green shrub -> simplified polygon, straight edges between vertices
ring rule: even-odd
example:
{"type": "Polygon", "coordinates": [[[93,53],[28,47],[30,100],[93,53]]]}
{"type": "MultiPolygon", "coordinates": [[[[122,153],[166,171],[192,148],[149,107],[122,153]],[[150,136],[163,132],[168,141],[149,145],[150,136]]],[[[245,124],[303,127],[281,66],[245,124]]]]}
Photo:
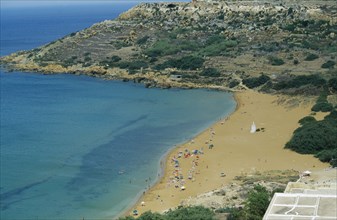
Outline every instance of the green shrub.
{"type": "Polygon", "coordinates": [[[132,220],[136,219],[143,220],[215,220],[215,216],[214,212],[210,209],[200,206],[192,206],[190,207],[178,207],[177,209],[171,210],[163,214],[155,213],[153,213],[150,211],[145,212],[137,218],[130,216],[120,218],[117,220],[132,220]]]}
{"type": "Polygon", "coordinates": [[[110,44],[113,44],[117,50],[118,50],[124,47],[128,47],[132,45],[132,43],[127,41],[118,40],[116,41],[111,41],[110,44]]]}
{"type": "Polygon", "coordinates": [[[92,60],[92,58],[88,56],[87,55],[84,59],[85,62],[88,62],[92,60]]]}
{"type": "Polygon", "coordinates": [[[337,92],[337,78],[331,78],[328,82],[328,86],[332,92],[337,92]]]}
{"type": "Polygon", "coordinates": [[[146,54],[152,57],[155,57],[159,55],[168,54],[175,52],[176,51],[172,50],[172,46],[168,40],[164,39],[164,40],[157,41],[153,46],[153,47],[146,51],[146,54]]]}
{"type": "Polygon", "coordinates": [[[142,68],[147,68],[148,66],[147,62],[140,60],[136,60],[134,61],[126,61],[120,62],[113,64],[113,66],[118,67],[124,69],[128,69],[129,73],[131,73],[131,74],[136,72],[136,70],[138,70],[142,68]]]}
{"type": "Polygon", "coordinates": [[[295,30],[296,26],[294,23],[290,23],[292,24],[288,24],[282,27],[283,29],[288,31],[293,32],[295,30]]]}
{"type": "Polygon", "coordinates": [[[228,214],[226,219],[229,220],[243,220],[245,219],[243,213],[242,209],[241,209],[234,207],[227,207],[223,208],[220,208],[214,211],[217,213],[226,213],[228,214]]]}
{"type": "Polygon", "coordinates": [[[270,77],[263,74],[261,76],[257,77],[253,77],[242,80],[243,84],[247,86],[249,88],[255,88],[264,84],[270,80],[270,77]]]}
{"type": "Polygon", "coordinates": [[[286,89],[293,88],[298,88],[305,85],[312,85],[317,87],[321,87],[325,85],[327,81],[320,76],[318,75],[299,75],[301,76],[296,76],[292,78],[289,80],[283,81],[276,83],[274,83],[273,88],[276,90],[286,89]]]}
{"type": "Polygon", "coordinates": [[[214,77],[219,77],[221,75],[219,71],[215,68],[207,68],[203,70],[200,74],[201,76],[214,77]]]}
{"type": "Polygon", "coordinates": [[[337,148],[333,149],[330,149],[321,151],[316,154],[315,157],[319,158],[320,161],[325,162],[329,162],[333,167],[337,167],[337,148]]]}
{"type": "Polygon", "coordinates": [[[184,39],[176,40],[168,39],[164,39],[159,41],[158,41],[151,47],[146,50],[145,49],[145,54],[152,58],[161,56],[177,54],[179,52],[185,50],[189,51],[193,51],[198,49],[198,45],[196,41],[188,40],[182,40],[184,39]]]}
{"type": "Polygon", "coordinates": [[[225,40],[225,38],[223,36],[219,35],[213,35],[211,36],[207,38],[209,39],[207,39],[205,44],[208,45],[216,44],[221,42],[225,40]]]}
{"type": "Polygon", "coordinates": [[[328,95],[328,91],[326,89],[322,91],[316,101],[316,103],[324,102],[328,102],[327,99],[328,95]]]}
{"type": "Polygon", "coordinates": [[[134,70],[136,69],[147,68],[148,66],[147,62],[139,60],[135,60],[137,61],[129,62],[128,67],[128,69],[134,70]]]}
{"type": "Polygon", "coordinates": [[[299,120],[298,123],[302,125],[306,124],[307,123],[314,122],[317,120],[312,116],[305,116],[305,117],[299,120]]]}
{"type": "Polygon", "coordinates": [[[145,36],[143,37],[138,39],[136,43],[140,45],[145,44],[149,38],[149,36],[145,36]]]}
{"type": "Polygon", "coordinates": [[[203,64],[205,60],[203,58],[194,56],[186,56],[179,59],[170,59],[161,64],[157,65],[155,68],[159,70],[161,70],[167,68],[176,68],[186,70],[195,70],[203,66],[203,64]]]}
{"type": "Polygon", "coordinates": [[[298,59],[294,59],[293,62],[294,65],[298,65],[299,63],[298,59]]]}
{"type": "Polygon", "coordinates": [[[308,123],[303,124],[302,127],[298,128],[295,130],[291,139],[286,145],[285,147],[293,150],[299,153],[310,154],[317,154],[322,151],[327,150],[337,149],[337,111],[333,110],[330,114],[323,119],[325,120],[308,123]]]}
{"type": "Polygon", "coordinates": [[[272,56],[269,56],[268,59],[270,64],[274,66],[279,66],[284,64],[285,62],[280,58],[272,56]]]}
{"type": "Polygon", "coordinates": [[[166,216],[168,220],[213,220],[215,219],[215,215],[213,211],[207,208],[200,206],[194,206],[192,207],[180,207],[177,209],[168,211],[165,215],[166,216]]]}
{"type": "Polygon", "coordinates": [[[328,122],[329,123],[333,124],[336,126],[337,126],[337,115],[337,110],[335,109],[331,111],[329,115],[325,116],[324,120],[328,122]],[[336,124],[335,124],[333,123],[336,123],[336,124]]]}
{"type": "Polygon", "coordinates": [[[245,219],[254,220],[261,220],[263,217],[269,205],[270,199],[270,194],[265,187],[264,187],[260,185],[257,185],[249,192],[247,200],[246,200],[244,209],[245,215],[245,219]]]}
{"type": "Polygon", "coordinates": [[[107,57],[107,60],[104,60],[100,62],[100,65],[106,67],[104,68],[113,67],[117,67],[119,64],[116,63],[118,62],[122,59],[118,56],[112,56],[111,58],[107,57]]]}
{"type": "Polygon", "coordinates": [[[231,80],[229,84],[229,88],[233,88],[240,84],[241,83],[237,80],[231,80]]]}
{"type": "MultiPolygon", "coordinates": [[[[204,48],[199,51],[201,55],[208,56],[214,56],[225,55],[229,47],[230,48],[237,46],[237,41],[231,40],[224,40],[222,37],[222,41],[217,42],[210,44],[206,44],[206,46],[204,48]]],[[[209,41],[213,42],[213,40],[211,40],[209,41]]]]}
{"type": "Polygon", "coordinates": [[[148,212],[144,212],[139,218],[136,219],[141,220],[164,220],[168,218],[164,218],[166,217],[158,213],[153,213],[150,211],[146,211],[148,212]]]}
{"type": "Polygon", "coordinates": [[[315,104],[311,109],[311,111],[318,112],[329,112],[333,110],[333,105],[331,103],[325,102],[319,102],[315,104]]]}
{"type": "Polygon", "coordinates": [[[110,60],[112,62],[117,62],[121,60],[121,58],[119,56],[115,55],[111,57],[110,60]]]}
{"type": "Polygon", "coordinates": [[[320,68],[324,68],[327,69],[333,68],[336,63],[337,62],[335,62],[331,60],[328,61],[320,66],[322,67],[320,68]]]}
{"type": "Polygon", "coordinates": [[[320,95],[317,100],[315,105],[311,108],[312,111],[317,112],[321,111],[322,112],[329,112],[333,110],[333,107],[331,103],[328,103],[327,99],[328,93],[325,89],[320,95]]]}
{"type": "Polygon", "coordinates": [[[310,54],[306,56],[305,61],[312,61],[319,58],[319,56],[315,54],[310,54]]]}

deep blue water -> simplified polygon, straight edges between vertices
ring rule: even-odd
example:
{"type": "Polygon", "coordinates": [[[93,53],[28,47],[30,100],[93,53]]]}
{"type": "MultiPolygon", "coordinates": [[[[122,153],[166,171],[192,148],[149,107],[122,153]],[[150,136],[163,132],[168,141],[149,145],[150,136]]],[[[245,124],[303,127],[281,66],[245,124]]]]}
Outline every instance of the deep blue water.
{"type": "MultiPolygon", "coordinates": [[[[103,219],[115,216],[131,204],[149,183],[144,181],[150,177],[153,183],[159,173],[159,159],[173,146],[189,139],[218,119],[234,111],[235,103],[230,93],[201,90],[178,90],[146,89],[141,85],[104,80],[82,76],[64,74],[60,75],[46,75],[18,72],[10,73],[0,72],[1,88],[1,207],[1,219],[83,219],[103,219]]],[[[75,31],[85,28],[98,21],[113,18],[136,3],[110,4],[106,3],[94,5],[58,6],[31,7],[29,11],[19,8],[1,8],[1,51],[2,55],[23,49],[31,49],[75,31]]]]}

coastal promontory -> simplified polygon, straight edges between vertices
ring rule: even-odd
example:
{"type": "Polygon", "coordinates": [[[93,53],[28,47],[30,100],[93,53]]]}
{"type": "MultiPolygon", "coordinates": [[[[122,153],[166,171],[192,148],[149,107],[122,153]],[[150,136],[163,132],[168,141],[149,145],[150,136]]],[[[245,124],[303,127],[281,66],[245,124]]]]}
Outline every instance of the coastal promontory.
{"type": "Polygon", "coordinates": [[[70,73],[85,74],[112,79],[131,80],[144,83],[148,87],[176,87],[195,88],[202,87],[238,90],[258,87],[266,91],[274,91],[285,90],[289,93],[318,93],[317,87],[310,84],[288,87],[282,86],[300,75],[315,76],[314,84],[322,78],[328,80],[336,75],[337,39],[337,7],[334,1],[233,1],[211,0],[195,0],[188,3],[143,3],[121,14],[117,19],[103,21],[81,31],[75,32],[58,40],[29,51],[21,51],[1,58],[1,63],[6,65],[8,69],[15,69],[48,73],[70,73]]]}

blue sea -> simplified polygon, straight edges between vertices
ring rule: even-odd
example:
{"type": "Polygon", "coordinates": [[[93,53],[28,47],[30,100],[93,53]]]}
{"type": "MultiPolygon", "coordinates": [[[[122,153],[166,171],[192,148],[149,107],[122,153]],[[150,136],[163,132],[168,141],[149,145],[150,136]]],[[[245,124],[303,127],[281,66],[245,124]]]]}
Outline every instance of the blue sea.
{"type": "MultiPolygon", "coordinates": [[[[203,90],[157,89],[146,89],[142,85],[67,74],[52,75],[18,72],[7,73],[2,69],[0,73],[1,87],[1,198],[1,220],[19,219],[110,219],[115,217],[133,203],[147,187],[155,182],[160,172],[160,160],[167,151],[176,145],[190,139],[216,121],[234,111],[235,101],[230,93],[203,90]]],[[[16,7],[1,7],[1,56],[20,50],[28,50],[42,45],[76,31],[86,28],[99,21],[115,18],[119,14],[134,6],[137,2],[103,2],[92,4],[75,2],[76,4],[33,5],[16,7]]]]}

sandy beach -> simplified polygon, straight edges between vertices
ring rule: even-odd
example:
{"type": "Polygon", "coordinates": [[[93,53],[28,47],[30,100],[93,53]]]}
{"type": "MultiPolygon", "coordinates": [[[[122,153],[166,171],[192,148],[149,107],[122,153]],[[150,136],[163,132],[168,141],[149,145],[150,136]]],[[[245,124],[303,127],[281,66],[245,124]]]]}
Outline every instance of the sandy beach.
{"type": "MultiPolygon", "coordinates": [[[[147,210],[161,212],[178,206],[182,200],[216,189],[229,183],[237,176],[253,173],[257,171],[280,170],[292,169],[301,172],[305,170],[320,170],[330,166],[309,155],[301,155],[284,148],[285,143],[290,139],[294,130],[299,127],[298,120],[311,113],[312,102],[305,101],[301,98],[299,103],[295,100],[288,102],[281,96],[263,94],[253,91],[245,91],[234,94],[238,104],[236,111],[227,118],[222,119],[190,141],[172,150],[167,156],[164,176],[160,181],[144,194],[137,204],[132,209],[137,209],[140,214],[147,210]],[[253,121],[260,131],[252,134],[250,130],[253,121]],[[193,154],[193,150],[198,150],[197,154],[193,154]]],[[[324,115],[318,114],[317,119],[321,119],[324,115]]]]}

